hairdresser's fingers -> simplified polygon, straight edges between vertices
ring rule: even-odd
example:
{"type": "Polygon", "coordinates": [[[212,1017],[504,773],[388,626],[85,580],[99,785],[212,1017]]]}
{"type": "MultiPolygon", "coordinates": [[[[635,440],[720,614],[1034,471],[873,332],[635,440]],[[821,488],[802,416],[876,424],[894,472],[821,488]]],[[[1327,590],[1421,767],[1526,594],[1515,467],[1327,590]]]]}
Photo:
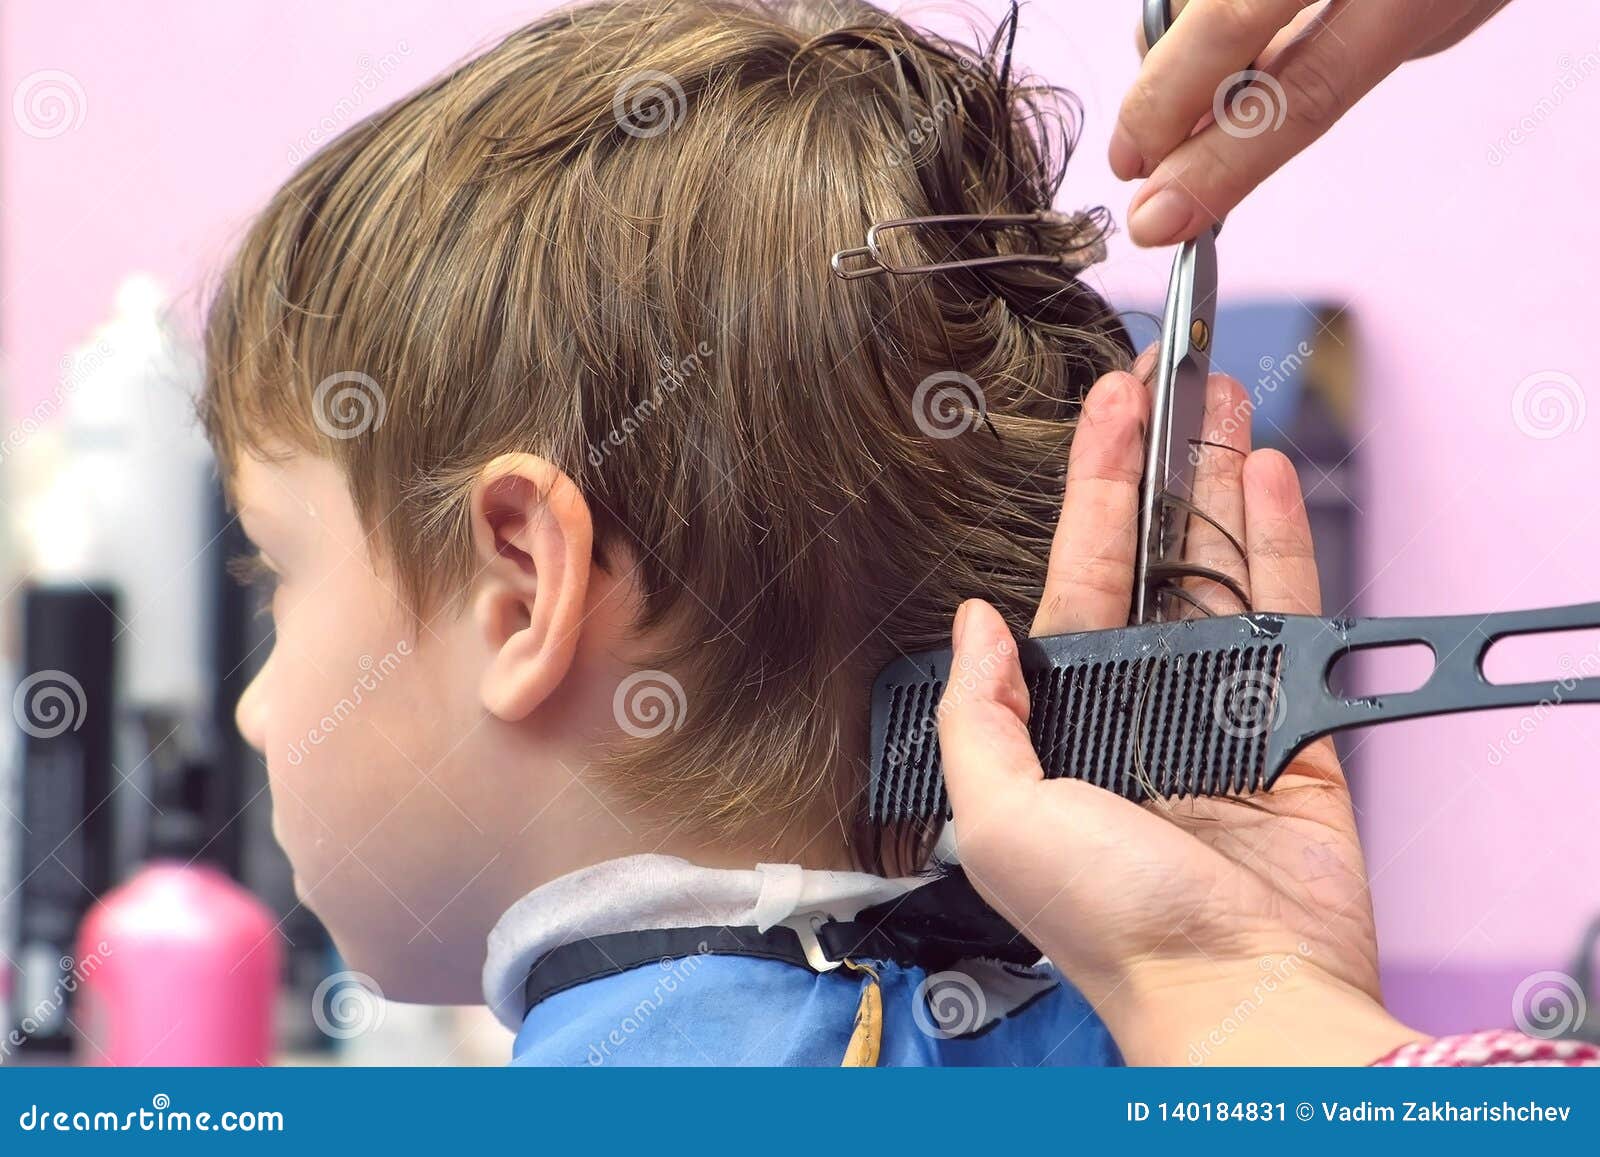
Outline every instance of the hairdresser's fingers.
{"type": "Polygon", "coordinates": [[[1043,772],[1027,731],[1029,700],[1013,636],[1000,614],[986,602],[970,599],[959,607],[953,629],[953,658],[951,673],[937,712],[940,749],[947,790],[962,834],[980,840],[985,831],[1004,830],[1018,788],[1042,780],[1043,772]]]}
{"type": "Polygon", "coordinates": [[[1328,130],[1350,107],[1405,59],[1412,38],[1396,35],[1396,26],[1410,21],[1404,4],[1336,4],[1317,14],[1306,29],[1272,57],[1249,86],[1217,89],[1216,123],[1178,143],[1159,163],[1130,206],[1129,234],[1138,245],[1163,245],[1187,239],[1227,214],[1255,187],[1328,130]]]}
{"type": "MultiPolygon", "coordinates": [[[[1308,518],[1294,465],[1278,451],[1265,450],[1254,452],[1246,462],[1244,476],[1248,544],[1255,610],[1293,614],[1321,614],[1320,588],[1308,518]]],[[[1304,782],[1344,789],[1347,785],[1332,740],[1324,738],[1308,746],[1297,757],[1263,806],[1295,815],[1301,805],[1287,789],[1304,782]]]]}
{"type": "Polygon", "coordinates": [[[1321,606],[1319,582],[1308,518],[1296,470],[1288,458],[1276,450],[1262,450],[1252,453],[1244,465],[1243,478],[1246,513],[1246,539],[1255,611],[1293,614],[1319,614],[1321,606]]]}
{"type": "MultiPolygon", "coordinates": [[[[1142,879],[1148,866],[1180,864],[1192,843],[1183,832],[1118,795],[1077,779],[1046,781],[1027,732],[1028,698],[1013,638],[1001,616],[985,602],[970,599],[957,614],[952,674],[939,709],[939,741],[957,852],[971,882],[1000,913],[1029,932],[1044,951],[1082,982],[1105,968],[1084,971],[1083,958],[1119,954],[1115,941],[1132,923],[1123,914],[1152,907],[1137,899],[1137,889],[1116,893],[1108,906],[1102,882],[1106,873],[1120,881],[1142,879]]],[[[1172,874],[1188,880],[1192,873],[1167,867],[1172,874]]],[[[1164,921],[1160,936],[1171,934],[1164,921]]]]}
{"type": "Polygon", "coordinates": [[[1141,352],[1137,356],[1130,370],[1131,374],[1142,383],[1150,381],[1153,377],[1156,363],[1160,349],[1159,339],[1150,344],[1141,352]]]}
{"type": "Polygon", "coordinates": [[[1249,67],[1312,0],[1192,0],[1178,8],[1171,29],[1146,53],[1140,72],[1122,103],[1110,147],[1110,160],[1114,173],[1124,181],[1148,174],[1213,108],[1220,84],[1249,67]]]}
{"type": "MultiPolygon", "coordinates": [[[[1248,597],[1250,590],[1250,572],[1244,546],[1246,536],[1243,468],[1251,448],[1251,402],[1242,385],[1224,374],[1213,374],[1208,378],[1205,416],[1198,440],[1189,449],[1195,460],[1193,504],[1216,523],[1197,517],[1190,517],[1185,540],[1185,561],[1220,573],[1235,582],[1248,597]]],[[[1246,609],[1225,585],[1203,578],[1189,578],[1182,586],[1213,614],[1233,614],[1246,609]]]]}
{"type": "Polygon", "coordinates": [[[1101,378],[1086,397],[1070,450],[1063,507],[1054,537],[1044,590],[1031,634],[1046,635],[1126,625],[1131,607],[1139,486],[1142,469],[1144,431],[1148,414],[1148,392],[1136,376],[1116,371],[1101,378]]]}

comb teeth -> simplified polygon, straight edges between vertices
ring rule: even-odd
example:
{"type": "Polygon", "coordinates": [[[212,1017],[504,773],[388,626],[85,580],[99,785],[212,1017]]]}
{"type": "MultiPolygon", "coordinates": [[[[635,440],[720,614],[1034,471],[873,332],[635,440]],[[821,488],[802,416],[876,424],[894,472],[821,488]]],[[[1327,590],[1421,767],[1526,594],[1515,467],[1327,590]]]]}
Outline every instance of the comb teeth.
{"type": "MultiPolygon", "coordinates": [[[[1029,731],[1047,778],[1076,777],[1132,799],[1250,793],[1266,785],[1268,745],[1279,708],[1278,679],[1285,649],[1279,643],[1165,655],[1045,666],[1027,676],[1031,707],[1029,731]]],[[[871,776],[869,806],[872,822],[882,825],[946,815],[948,805],[939,757],[936,710],[945,686],[941,679],[898,682],[879,691],[889,697],[886,724],[871,776]]]]}

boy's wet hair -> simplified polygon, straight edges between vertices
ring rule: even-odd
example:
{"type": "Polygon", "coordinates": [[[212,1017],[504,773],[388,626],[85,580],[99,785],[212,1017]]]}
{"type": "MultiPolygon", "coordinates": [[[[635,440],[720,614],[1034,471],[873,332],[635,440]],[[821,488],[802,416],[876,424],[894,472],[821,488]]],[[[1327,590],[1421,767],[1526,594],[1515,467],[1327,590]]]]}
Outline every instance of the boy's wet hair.
{"type": "MultiPolygon", "coordinates": [[[[641,800],[711,837],[781,837],[791,852],[828,825],[854,831],[861,817],[869,680],[890,656],[946,644],[953,610],[966,596],[988,597],[1022,633],[1039,599],[1075,417],[1094,378],[1129,361],[1124,332],[1103,301],[1069,272],[1026,267],[841,281],[828,262],[880,219],[947,213],[1023,213],[1051,207],[1072,142],[1073,108],[1059,92],[1010,74],[1005,29],[977,52],[922,32],[868,5],[606,0],[554,13],[332,141],[290,179],[250,229],[209,310],[204,420],[224,467],[285,444],[338,462],[366,527],[420,615],[458,602],[475,572],[467,499],[478,470],[500,453],[523,450],[546,456],[571,475],[592,507],[599,565],[631,572],[643,595],[642,622],[675,642],[653,660],[683,687],[682,725],[620,747],[604,763],[641,800]]],[[[910,236],[911,255],[930,260],[1020,246],[1064,250],[1085,240],[1067,231],[910,236]]],[[[857,856],[880,871],[887,865],[856,833],[857,856]]]]}

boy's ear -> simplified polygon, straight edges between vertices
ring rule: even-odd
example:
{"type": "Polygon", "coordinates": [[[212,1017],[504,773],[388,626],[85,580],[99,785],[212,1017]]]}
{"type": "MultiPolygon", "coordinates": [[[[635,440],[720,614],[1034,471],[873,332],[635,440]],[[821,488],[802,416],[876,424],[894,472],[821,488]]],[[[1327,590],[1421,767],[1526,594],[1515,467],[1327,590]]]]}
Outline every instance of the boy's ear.
{"type": "Polygon", "coordinates": [[[571,479],[549,461],[534,455],[519,453],[500,456],[483,468],[470,495],[472,531],[480,572],[473,612],[492,653],[479,692],[486,709],[508,723],[525,717],[556,690],[571,668],[584,615],[592,558],[593,527],[589,507],[571,479]]]}

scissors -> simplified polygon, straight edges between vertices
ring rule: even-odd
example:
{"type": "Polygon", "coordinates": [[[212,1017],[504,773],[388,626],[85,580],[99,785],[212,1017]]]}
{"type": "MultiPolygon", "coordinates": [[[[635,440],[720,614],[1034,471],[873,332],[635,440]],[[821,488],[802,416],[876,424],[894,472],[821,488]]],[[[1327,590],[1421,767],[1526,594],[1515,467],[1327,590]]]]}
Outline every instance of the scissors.
{"type": "MultiPolygon", "coordinates": [[[[1161,620],[1164,611],[1161,588],[1168,579],[1165,567],[1181,562],[1193,495],[1196,458],[1204,420],[1206,387],[1215,328],[1217,277],[1215,241],[1221,222],[1178,248],[1170,278],[1151,397],[1151,417],[1140,494],[1131,624],[1161,620]]],[[[1154,45],[1172,23],[1171,0],[1144,0],[1143,25],[1147,45],[1154,45]]]]}

